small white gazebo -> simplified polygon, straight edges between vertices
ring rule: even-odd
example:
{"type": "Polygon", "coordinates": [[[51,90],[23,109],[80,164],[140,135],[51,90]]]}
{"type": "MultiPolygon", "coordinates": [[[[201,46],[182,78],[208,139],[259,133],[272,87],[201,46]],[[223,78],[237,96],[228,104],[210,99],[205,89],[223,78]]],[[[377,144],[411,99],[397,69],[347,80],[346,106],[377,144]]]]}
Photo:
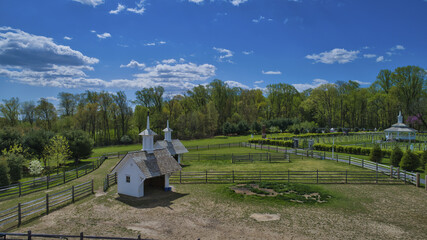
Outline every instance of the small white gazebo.
{"type": "Polygon", "coordinates": [[[398,119],[398,123],[391,125],[393,126],[384,130],[386,138],[386,140],[415,140],[416,138],[416,134],[417,130],[411,128],[405,124],[403,122],[403,117],[399,111],[398,119]]]}

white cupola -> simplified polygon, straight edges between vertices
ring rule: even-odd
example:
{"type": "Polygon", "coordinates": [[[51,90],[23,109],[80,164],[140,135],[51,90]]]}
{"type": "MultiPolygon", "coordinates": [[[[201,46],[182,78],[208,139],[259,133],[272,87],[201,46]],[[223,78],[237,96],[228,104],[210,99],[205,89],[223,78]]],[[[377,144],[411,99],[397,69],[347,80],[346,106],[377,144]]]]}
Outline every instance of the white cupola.
{"type": "Polygon", "coordinates": [[[146,151],[148,153],[153,153],[154,147],[154,136],[157,135],[155,132],[150,129],[149,118],[149,113],[148,111],[147,118],[147,129],[146,129],[138,135],[140,135],[143,137],[142,142],[142,151],[146,151]]]}
{"type": "Polygon", "coordinates": [[[167,121],[167,127],[163,130],[165,135],[165,140],[169,142],[172,142],[172,132],[173,130],[169,128],[169,118],[167,121]]]}
{"type": "Polygon", "coordinates": [[[403,116],[401,115],[401,111],[399,111],[398,119],[398,123],[403,123],[403,116]]]}

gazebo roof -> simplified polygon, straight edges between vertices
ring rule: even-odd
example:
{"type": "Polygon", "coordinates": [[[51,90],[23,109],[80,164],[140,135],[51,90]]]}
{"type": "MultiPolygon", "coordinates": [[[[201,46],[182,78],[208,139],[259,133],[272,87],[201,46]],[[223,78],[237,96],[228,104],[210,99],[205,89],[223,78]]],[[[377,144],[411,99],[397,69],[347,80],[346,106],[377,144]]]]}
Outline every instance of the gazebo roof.
{"type": "Polygon", "coordinates": [[[415,133],[418,131],[409,127],[405,124],[401,123],[395,123],[397,124],[393,124],[392,127],[385,129],[384,132],[396,132],[411,133],[415,133]]]}

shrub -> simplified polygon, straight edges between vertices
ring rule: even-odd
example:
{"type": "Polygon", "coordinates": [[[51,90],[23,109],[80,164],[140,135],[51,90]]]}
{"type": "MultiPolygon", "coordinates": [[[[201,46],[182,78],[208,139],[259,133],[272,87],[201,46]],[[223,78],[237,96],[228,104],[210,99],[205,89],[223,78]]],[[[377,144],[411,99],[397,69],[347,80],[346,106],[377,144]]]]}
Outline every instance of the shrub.
{"type": "Polygon", "coordinates": [[[17,182],[22,178],[22,168],[24,161],[24,157],[20,154],[11,153],[6,156],[5,157],[8,165],[9,171],[10,180],[12,183],[17,182]]]}
{"type": "Polygon", "coordinates": [[[421,162],[422,166],[426,166],[427,164],[427,150],[425,151],[423,151],[421,155],[421,162]]]}
{"type": "Polygon", "coordinates": [[[92,153],[94,142],[92,138],[91,138],[89,134],[81,130],[69,130],[71,131],[66,131],[61,134],[68,140],[69,148],[72,153],[71,156],[75,159],[76,163],[79,159],[84,158],[90,157],[92,153]]]}
{"type": "Polygon", "coordinates": [[[415,171],[418,167],[420,164],[418,157],[410,150],[407,150],[403,156],[401,161],[400,163],[400,167],[405,170],[410,171],[415,171]]]}
{"type": "Polygon", "coordinates": [[[403,153],[401,149],[396,145],[393,149],[393,150],[391,154],[391,164],[394,166],[399,166],[400,163],[403,156],[403,153]]]}
{"type": "Polygon", "coordinates": [[[380,146],[377,144],[375,144],[371,151],[370,156],[370,161],[376,162],[380,163],[382,158],[382,152],[380,146]]]}
{"type": "Polygon", "coordinates": [[[127,135],[123,135],[120,140],[121,143],[124,144],[128,144],[132,143],[132,139],[127,135]]]}
{"type": "Polygon", "coordinates": [[[43,167],[40,161],[36,159],[35,159],[31,161],[28,168],[29,168],[29,171],[30,175],[35,176],[37,176],[41,174],[43,170],[43,167]]]}
{"type": "Polygon", "coordinates": [[[0,161],[0,186],[6,186],[10,184],[9,178],[7,173],[8,171],[8,169],[6,163],[4,161],[0,161]]]}

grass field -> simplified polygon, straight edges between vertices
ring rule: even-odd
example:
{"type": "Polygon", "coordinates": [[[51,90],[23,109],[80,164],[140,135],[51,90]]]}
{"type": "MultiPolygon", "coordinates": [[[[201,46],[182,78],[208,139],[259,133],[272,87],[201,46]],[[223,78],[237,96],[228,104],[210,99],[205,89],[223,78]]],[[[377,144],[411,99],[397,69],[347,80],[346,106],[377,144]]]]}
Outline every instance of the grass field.
{"type": "MultiPolygon", "coordinates": [[[[313,188],[331,195],[332,199],[326,203],[305,205],[296,203],[285,203],[252,196],[238,195],[230,190],[231,184],[175,184],[172,193],[154,189],[146,189],[146,196],[139,200],[117,196],[117,186],[112,186],[106,194],[102,192],[103,179],[117,162],[118,158],[106,160],[102,166],[91,174],[49,190],[55,192],[94,178],[96,194],[33,221],[25,223],[21,228],[11,229],[15,232],[25,232],[29,230],[41,233],[77,234],[81,232],[92,235],[134,237],[140,234],[144,238],[167,239],[280,239],[424,239],[427,233],[424,225],[427,220],[427,206],[425,202],[427,191],[410,185],[349,185],[339,184],[317,185],[313,188]],[[259,222],[250,217],[254,214],[276,214],[281,218],[276,221],[259,222]]],[[[362,171],[361,168],[332,161],[293,156],[290,163],[269,163],[261,162],[232,164],[231,161],[191,161],[183,160],[183,171],[226,170],[321,170],[326,171],[341,170],[362,171]]],[[[267,151],[244,148],[226,148],[191,152],[195,154],[263,153],[267,151]]],[[[2,209],[16,205],[18,201],[23,202],[45,195],[46,191],[2,202],[2,209]]]]}

